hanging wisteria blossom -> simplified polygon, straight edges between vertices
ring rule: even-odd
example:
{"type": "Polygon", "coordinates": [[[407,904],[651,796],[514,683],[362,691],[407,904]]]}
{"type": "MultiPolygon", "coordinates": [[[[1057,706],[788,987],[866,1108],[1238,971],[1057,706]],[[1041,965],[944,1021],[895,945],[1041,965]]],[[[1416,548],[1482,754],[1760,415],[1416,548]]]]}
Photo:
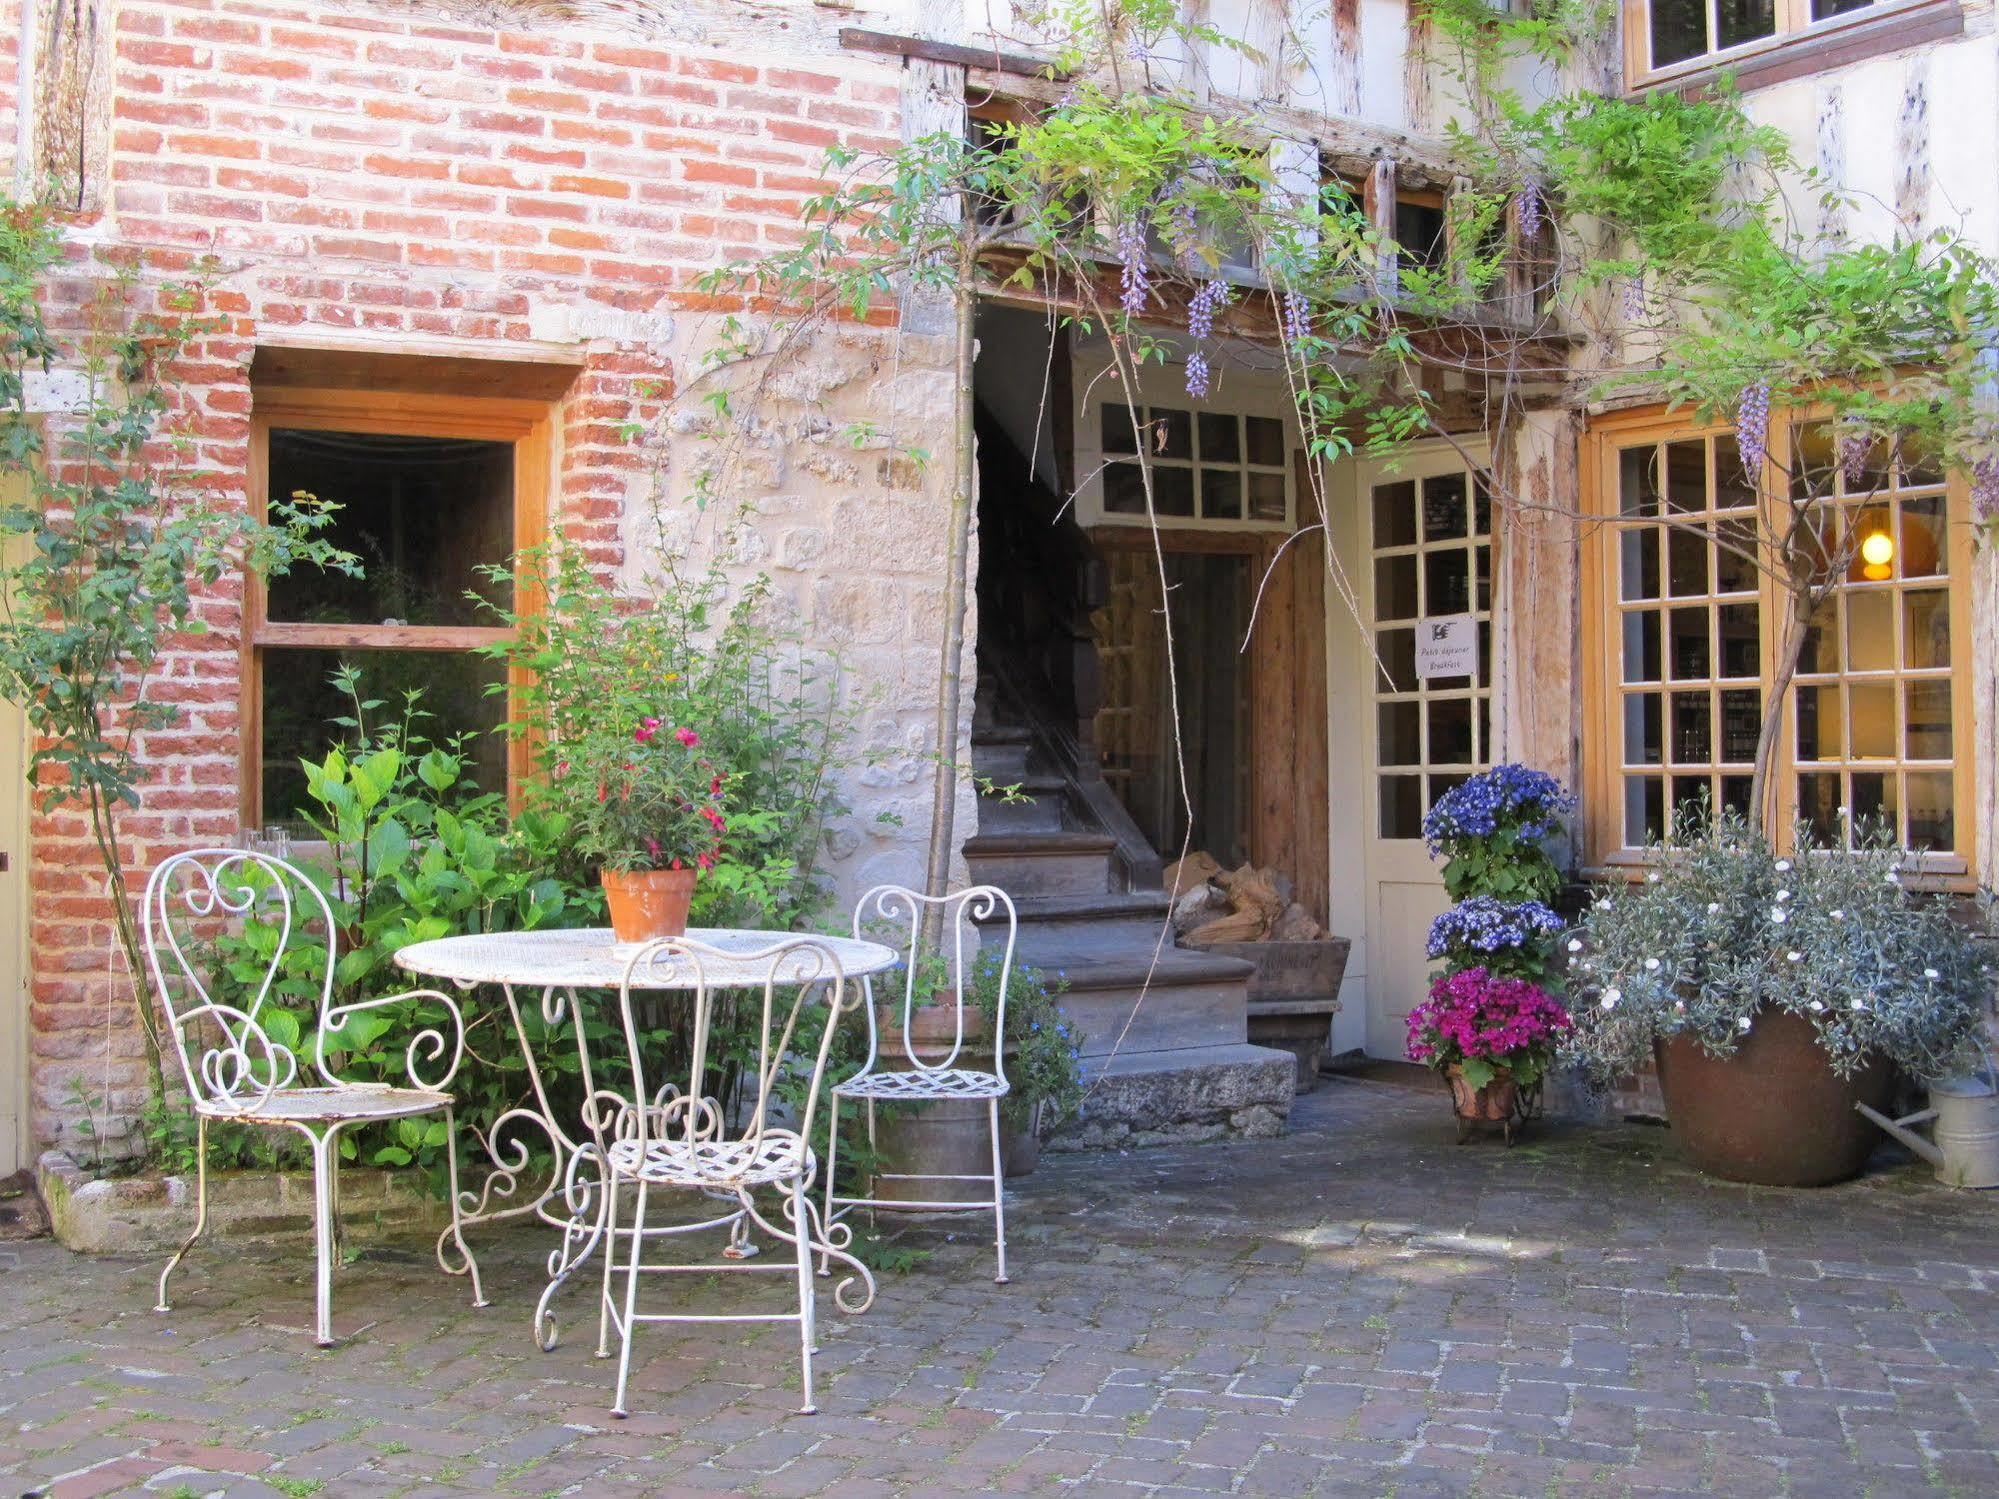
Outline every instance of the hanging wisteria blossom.
{"type": "Polygon", "coordinates": [[[1201,351],[1197,349],[1187,357],[1185,368],[1185,387],[1187,395],[1196,399],[1206,399],[1210,390],[1210,371],[1207,359],[1201,351]]]}
{"type": "Polygon", "coordinates": [[[1999,458],[1988,456],[1979,459],[1972,465],[1970,488],[1975,514],[1982,520],[1999,515],[1999,458]]]}
{"type": "Polygon", "coordinates": [[[1286,292],[1283,299],[1283,336],[1294,348],[1301,344],[1311,335],[1311,316],[1309,306],[1305,298],[1296,292],[1286,292]]]}
{"type": "Polygon", "coordinates": [[[1841,433],[1838,446],[1839,463],[1847,491],[1851,493],[1861,489],[1865,481],[1867,460],[1871,444],[1869,436],[1863,431],[1849,428],[1841,433]]]}
{"type": "Polygon", "coordinates": [[[1530,176],[1523,184],[1517,196],[1518,226],[1523,239],[1531,241],[1537,237],[1543,224],[1545,216],[1545,203],[1540,183],[1530,176]]]}
{"type": "Polygon", "coordinates": [[[1768,381],[1757,380],[1744,387],[1740,396],[1736,415],[1735,434],[1740,458],[1745,472],[1753,480],[1760,478],[1767,454],[1770,389],[1768,381]]]}
{"type": "Polygon", "coordinates": [[[1229,304],[1232,290],[1227,283],[1217,278],[1205,281],[1190,300],[1188,311],[1188,331],[1197,342],[1206,340],[1211,334],[1216,310],[1229,304]]]}
{"type": "Polygon", "coordinates": [[[1120,225],[1116,235],[1116,245],[1120,266],[1120,305],[1127,314],[1136,315],[1144,311],[1150,291],[1147,239],[1143,223],[1132,217],[1120,225]]]}

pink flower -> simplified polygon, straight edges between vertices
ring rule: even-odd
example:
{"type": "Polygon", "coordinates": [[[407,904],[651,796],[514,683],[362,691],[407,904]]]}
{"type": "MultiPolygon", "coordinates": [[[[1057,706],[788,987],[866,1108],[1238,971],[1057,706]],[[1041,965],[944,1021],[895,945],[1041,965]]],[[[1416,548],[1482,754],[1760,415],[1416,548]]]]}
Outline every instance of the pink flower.
{"type": "Polygon", "coordinates": [[[712,855],[704,853],[697,856],[696,862],[698,869],[705,870],[713,868],[714,860],[712,855]]]}
{"type": "Polygon", "coordinates": [[[681,745],[689,748],[698,747],[700,740],[698,734],[690,728],[682,727],[675,731],[675,737],[681,745]]]}
{"type": "Polygon", "coordinates": [[[637,743],[644,744],[649,743],[656,734],[661,726],[662,721],[658,718],[649,716],[643,719],[640,727],[634,731],[634,739],[637,743]]]}

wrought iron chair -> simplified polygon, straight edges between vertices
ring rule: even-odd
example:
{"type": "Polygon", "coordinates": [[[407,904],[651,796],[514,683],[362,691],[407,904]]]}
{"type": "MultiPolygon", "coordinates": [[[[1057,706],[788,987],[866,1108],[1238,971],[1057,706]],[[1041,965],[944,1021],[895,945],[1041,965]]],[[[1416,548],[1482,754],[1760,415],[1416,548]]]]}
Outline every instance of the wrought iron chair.
{"type": "Polygon", "coordinates": [[[197,1120],[198,1199],[195,1227],[161,1272],[156,1311],[169,1311],[168,1279],[206,1228],[207,1138],[210,1120],[298,1131],[310,1144],[313,1167],[316,1264],[315,1341],[331,1346],[331,1278],[338,1240],[338,1138],[351,1127],[440,1113],[444,1116],[452,1221],[438,1239],[437,1258],[445,1273],[469,1275],[475,1306],[486,1306],[476,1262],[461,1234],[453,1096],[447,1091],[463,1056],[464,1020],[454,999],[430,989],[336,1005],[332,994],[338,935],[327,899],[296,867],[264,853],[214,848],[174,855],[155,869],[146,888],[141,922],[152,984],[165,1016],[197,1120]],[[440,1005],[448,1019],[416,1031],[403,1054],[410,1085],[345,1081],[329,1068],[327,1051],[342,1049],[345,1027],[355,1016],[415,999],[440,1005]],[[216,998],[209,987],[220,975],[202,960],[206,943],[233,922],[273,922],[277,934],[254,991],[238,1006],[216,998]],[[301,1074],[299,1015],[267,1003],[292,947],[316,919],[325,943],[323,973],[316,963],[308,976],[318,995],[313,1016],[312,1064],[317,1080],[301,1074]]]}
{"type": "Polygon", "coordinates": [[[901,1017],[896,1030],[903,1056],[891,1070],[883,1068],[872,978],[863,980],[869,1051],[861,1069],[832,1088],[825,1204],[826,1220],[836,1222],[857,1207],[903,1211],[990,1210],[994,1218],[997,1284],[1007,1284],[1003,1175],[998,1106],[1010,1089],[1004,1073],[1005,1002],[1014,956],[1018,922],[1012,900],[996,886],[976,886],[934,898],[903,887],[883,884],[868,891],[854,910],[853,933],[908,926],[907,940],[901,942],[901,1017]],[[990,1182],[990,1202],[836,1195],[834,1186],[840,1101],[864,1102],[870,1149],[876,1145],[876,1105],[881,1102],[986,1101],[991,1152],[991,1176],[937,1173],[877,1173],[874,1181],[990,1182]],[[1005,940],[1000,963],[998,996],[992,1020],[992,1070],[965,1066],[969,939],[972,961],[976,961],[980,939],[972,924],[1004,915],[1005,940]],[[922,1055],[912,1029],[923,950],[928,940],[948,948],[952,993],[953,1036],[947,1053],[922,1055]]]}
{"type": "Polygon", "coordinates": [[[854,1271],[834,1289],[841,1310],[859,1314],[873,1301],[871,1272],[843,1248],[851,1234],[843,1228],[829,1236],[809,1195],[817,1165],[810,1143],[819,1092],[840,1014],[853,1008],[857,996],[832,948],[808,937],[786,938],[754,951],[724,950],[680,936],[649,943],[629,958],[619,990],[626,1080],[615,1089],[596,1082],[582,1025],[577,1027],[586,1098],[583,1115],[606,1175],[598,1233],[606,1237],[598,1354],[606,1358],[612,1328],[621,1339],[613,1415],[624,1417],[635,1327],[646,1322],[728,1323],[795,1320],[800,1328],[804,1414],[815,1411],[812,1360],[816,1342],[814,1252],[839,1258],[854,1271]],[[756,1272],[796,1273],[797,1310],[778,1312],[639,1312],[636,1294],[641,1274],[756,1272]],[[660,1081],[643,1052],[634,1006],[635,978],[639,989],[676,988],[688,991],[686,1082],[660,1081]],[[744,1059],[734,1107],[728,1109],[708,1091],[715,1031],[718,991],[734,992],[752,1007],[755,1054],[744,1059]],[[720,1261],[647,1261],[647,1251],[680,1236],[725,1229],[730,1233],[720,1261]],[[719,1215],[702,1208],[694,1221],[647,1222],[662,1187],[728,1204],[719,1215]],[[795,1248],[795,1264],[763,1263],[746,1242],[750,1225],[795,1248]],[[647,968],[678,969],[678,984],[648,984],[647,968]],[[756,1199],[759,1189],[778,1195],[775,1219],[756,1199]],[[635,1190],[628,1224],[620,1221],[620,1195],[635,1190]],[[792,1084],[788,1102],[777,1093],[780,1081],[792,1084]],[[857,1279],[866,1293],[850,1300],[857,1279]]]}

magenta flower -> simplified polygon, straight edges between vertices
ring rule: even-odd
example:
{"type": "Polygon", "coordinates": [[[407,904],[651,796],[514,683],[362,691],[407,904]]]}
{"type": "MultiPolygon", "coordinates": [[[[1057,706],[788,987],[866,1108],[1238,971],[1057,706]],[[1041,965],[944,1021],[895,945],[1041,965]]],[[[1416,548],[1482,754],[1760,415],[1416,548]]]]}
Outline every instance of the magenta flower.
{"type": "Polygon", "coordinates": [[[640,727],[634,731],[634,741],[640,744],[649,743],[655,736],[662,725],[662,721],[656,717],[647,717],[642,720],[640,727]]]}
{"type": "Polygon", "coordinates": [[[681,745],[689,748],[698,747],[700,740],[698,734],[690,728],[683,727],[675,730],[675,737],[681,745]]]}
{"type": "Polygon", "coordinates": [[[1411,1012],[1407,1020],[1409,1058],[1442,1068],[1471,1058],[1505,1063],[1521,1052],[1548,1049],[1572,1023],[1561,1002],[1529,980],[1494,975],[1481,966],[1442,976],[1432,984],[1428,999],[1411,1012]]]}

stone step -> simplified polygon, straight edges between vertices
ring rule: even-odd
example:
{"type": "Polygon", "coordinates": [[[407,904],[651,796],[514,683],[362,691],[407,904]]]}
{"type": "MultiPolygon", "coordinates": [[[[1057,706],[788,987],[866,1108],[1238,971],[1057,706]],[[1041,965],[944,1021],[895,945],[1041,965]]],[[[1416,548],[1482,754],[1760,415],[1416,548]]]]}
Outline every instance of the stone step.
{"type": "Polygon", "coordinates": [[[1169,950],[1150,968],[1144,950],[1100,957],[1077,954],[1074,949],[1023,947],[1020,960],[1051,974],[1067,986],[1060,1002],[1065,1013],[1081,1032],[1080,1050],[1086,1058],[1122,1051],[1169,1051],[1242,1043],[1248,1039],[1246,978],[1238,966],[1223,960],[1185,957],[1169,950]]]}
{"type": "Polygon", "coordinates": [[[987,794],[980,796],[978,826],[980,833],[1005,835],[1061,831],[1070,826],[1067,783],[1061,777],[1029,775],[1017,781],[999,783],[1013,794],[1009,796],[987,794]]]}
{"type": "Polygon", "coordinates": [[[997,885],[1015,898],[1063,894],[1104,893],[1110,888],[1111,856],[1116,844],[1110,836],[1078,831],[978,834],[964,842],[963,852],[974,881],[997,885]]]}
{"type": "Polygon", "coordinates": [[[1032,735],[1026,728],[1002,725],[974,729],[971,742],[971,760],[974,773],[1002,784],[1008,784],[1028,774],[1032,747],[1032,735]]]}
{"type": "Polygon", "coordinates": [[[1268,1137],[1281,1133],[1294,1095],[1296,1060],[1290,1052],[1240,1043],[1161,1052],[1121,1049],[1117,1056],[1084,1067],[1088,1094],[1076,1118],[1064,1122],[1047,1145],[1052,1149],[1090,1149],[1179,1142],[1229,1136],[1268,1137]]]}

